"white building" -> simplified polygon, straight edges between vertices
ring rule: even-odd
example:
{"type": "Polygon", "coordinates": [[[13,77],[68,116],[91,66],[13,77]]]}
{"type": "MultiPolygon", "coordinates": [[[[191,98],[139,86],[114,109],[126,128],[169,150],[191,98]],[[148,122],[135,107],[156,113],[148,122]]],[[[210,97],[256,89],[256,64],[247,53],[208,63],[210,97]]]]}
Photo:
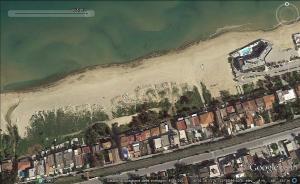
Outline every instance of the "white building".
{"type": "Polygon", "coordinates": [[[279,104],[283,104],[294,101],[295,99],[296,101],[296,94],[294,90],[295,89],[290,89],[288,90],[283,90],[285,91],[280,90],[276,91],[277,96],[279,101],[279,104]]]}
{"type": "Polygon", "coordinates": [[[292,38],[293,36],[293,40],[295,44],[296,48],[300,48],[300,33],[297,33],[293,34],[292,38]]]}
{"type": "Polygon", "coordinates": [[[212,178],[216,177],[220,177],[221,173],[220,175],[220,171],[219,168],[217,164],[209,166],[209,171],[211,179],[212,178]]]}
{"type": "Polygon", "coordinates": [[[157,149],[163,148],[162,147],[162,145],[161,138],[155,138],[157,139],[153,139],[154,144],[154,148],[157,149]]]}
{"type": "Polygon", "coordinates": [[[179,133],[179,139],[182,140],[187,140],[187,138],[185,130],[180,130],[179,133]]]}

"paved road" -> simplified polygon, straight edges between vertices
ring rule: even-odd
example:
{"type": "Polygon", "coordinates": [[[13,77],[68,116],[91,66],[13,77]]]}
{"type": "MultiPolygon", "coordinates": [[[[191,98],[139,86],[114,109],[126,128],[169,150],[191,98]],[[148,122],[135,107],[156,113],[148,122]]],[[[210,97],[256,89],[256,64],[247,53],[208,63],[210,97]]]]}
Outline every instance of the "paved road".
{"type": "MultiPolygon", "coordinates": [[[[149,168],[143,168],[136,171],[128,171],[128,173],[133,172],[136,174],[143,175],[154,172],[161,171],[169,169],[174,168],[174,164],[179,162],[182,163],[189,164],[193,164],[201,162],[207,160],[209,160],[224,156],[233,153],[237,152],[236,151],[244,148],[251,149],[276,142],[277,141],[287,139],[292,139],[291,133],[295,133],[296,134],[300,133],[300,127],[297,128],[292,130],[289,130],[275,134],[265,137],[254,140],[229,147],[224,148],[220,150],[216,150],[209,153],[207,153],[195,155],[177,160],[172,161],[148,167],[149,168]]],[[[126,173],[122,174],[126,176],[126,173]]]]}
{"type": "MultiPolygon", "coordinates": [[[[96,170],[90,171],[90,176],[107,176],[113,174],[125,172],[143,168],[147,168],[156,165],[179,160],[183,158],[190,157],[195,155],[200,154],[207,159],[207,155],[209,158],[209,153],[205,153],[208,151],[218,154],[217,150],[221,150],[225,148],[230,147],[235,145],[239,146],[244,147],[245,142],[249,142],[268,136],[289,130],[294,133],[300,126],[300,119],[291,122],[287,122],[282,124],[277,124],[264,129],[260,129],[255,131],[235,136],[236,137],[221,140],[211,143],[207,143],[190,147],[182,150],[178,150],[170,153],[158,155],[151,157],[135,161],[127,162],[126,163],[112,166],[103,168],[99,168],[96,170]]],[[[72,177],[67,177],[59,178],[57,183],[70,183],[70,181],[80,181],[81,176],[76,176],[72,177]]],[[[278,135],[274,136],[277,137],[278,135]]]]}

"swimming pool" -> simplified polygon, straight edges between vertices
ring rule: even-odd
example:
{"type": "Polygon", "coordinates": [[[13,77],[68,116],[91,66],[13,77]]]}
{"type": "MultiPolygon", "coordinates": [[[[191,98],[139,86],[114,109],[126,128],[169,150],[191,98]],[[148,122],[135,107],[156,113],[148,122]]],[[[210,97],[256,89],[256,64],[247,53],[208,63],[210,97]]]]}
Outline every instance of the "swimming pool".
{"type": "Polygon", "coordinates": [[[248,55],[252,52],[252,48],[250,47],[246,47],[242,49],[239,51],[240,56],[243,56],[248,55]]]}

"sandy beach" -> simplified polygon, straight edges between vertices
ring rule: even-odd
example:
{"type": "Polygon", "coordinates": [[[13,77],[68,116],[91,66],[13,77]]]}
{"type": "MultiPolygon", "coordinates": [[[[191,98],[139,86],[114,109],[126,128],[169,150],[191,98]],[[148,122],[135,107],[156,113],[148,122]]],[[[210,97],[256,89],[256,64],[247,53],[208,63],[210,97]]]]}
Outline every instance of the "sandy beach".
{"type": "Polygon", "coordinates": [[[6,121],[5,116],[9,108],[15,104],[20,102],[16,109],[11,113],[11,122],[17,124],[21,135],[24,136],[31,116],[36,112],[42,110],[50,110],[68,106],[83,108],[96,104],[109,114],[115,106],[121,103],[120,98],[123,99],[122,103],[130,103],[141,100],[146,89],[167,85],[167,86],[187,84],[191,86],[200,86],[200,82],[204,82],[211,92],[213,96],[219,96],[219,90],[228,90],[232,93],[236,93],[236,85],[234,81],[230,65],[227,60],[228,53],[256,39],[263,38],[282,48],[293,48],[293,43],[291,38],[291,34],[300,31],[300,23],[298,23],[281,27],[269,32],[258,31],[254,32],[231,32],[223,34],[215,38],[189,47],[183,50],[172,52],[162,56],[141,60],[138,65],[129,64],[107,67],[99,67],[76,74],[70,75],[56,82],[49,87],[44,87],[34,91],[20,92],[10,92],[1,94],[1,129],[5,130],[6,121]]]}

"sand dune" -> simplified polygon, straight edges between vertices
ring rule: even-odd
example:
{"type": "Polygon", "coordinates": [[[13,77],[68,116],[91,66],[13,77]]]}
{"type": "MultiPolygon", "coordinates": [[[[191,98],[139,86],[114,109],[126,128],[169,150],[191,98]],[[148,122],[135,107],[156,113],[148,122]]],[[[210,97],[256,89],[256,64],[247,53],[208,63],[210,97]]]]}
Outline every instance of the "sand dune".
{"type": "Polygon", "coordinates": [[[186,83],[193,85],[200,86],[200,81],[204,82],[211,91],[214,96],[218,96],[220,90],[228,90],[232,93],[236,93],[235,84],[229,63],[227,61],[227,57],[228,53],[239,47],[243,46],[249,42],[259,38],[264,38],[283,48],[293,48],[291,34],[300,31],[300,22],[296,24],[285,26],[269,32],[264,32],[260,31],[254,32],[235,32],[227,33],[210,40],[194,45],[183,50],[170,53],[166,55],[148,59],[144,59],[141,63],[134,67],[130,64],[104,68],[100,67],[81,73],[68,76],[49,87],[45,87],[41,88],[37,91],[25,92],[12,92],[1,94],[1,128],[5,129],[5,115],[10,107],[20,101],[20,103],[11,115],[12,122],[17,124],[20,130],[21,135],[25,134],[25,127],[29,125],[29,120],[32,114],[40,110],[49,110],[60,107],[69,106],[78,106],[88,104],[100,104],[106,112],[111,112],[113,105],[111,100],[118,96],[125,94],[131,97],[135,98],[135,89],[139,86],[143,86],[159,84],[166,82],[180,84],[186,83]]]}

